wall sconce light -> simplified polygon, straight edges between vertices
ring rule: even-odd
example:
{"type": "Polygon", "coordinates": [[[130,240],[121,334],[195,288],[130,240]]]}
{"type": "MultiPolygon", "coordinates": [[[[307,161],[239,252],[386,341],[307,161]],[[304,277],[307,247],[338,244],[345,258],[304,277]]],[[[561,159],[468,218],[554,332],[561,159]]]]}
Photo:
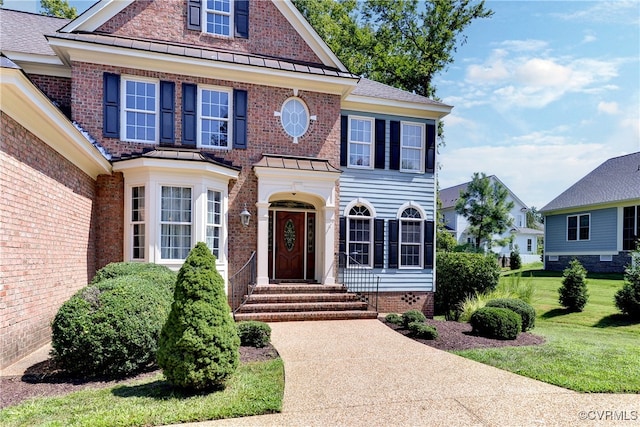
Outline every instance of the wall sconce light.
{"type": "Polygon", "coordinates": [[[240,214],[240,219],[243,226],[246,227],[249,225],[251,215],[249,211],[248,212],[246,204],[245,202],[243,211],[240,214]]]}

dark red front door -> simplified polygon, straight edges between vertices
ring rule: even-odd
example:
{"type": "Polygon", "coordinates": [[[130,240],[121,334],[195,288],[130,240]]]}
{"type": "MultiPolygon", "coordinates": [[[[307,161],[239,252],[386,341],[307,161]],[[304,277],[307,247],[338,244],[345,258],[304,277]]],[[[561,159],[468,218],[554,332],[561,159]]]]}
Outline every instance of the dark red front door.
{"type": "Polygon", "coordinates": [[[276,211],[274,244],[275,254],[275,280],[304,280],[305,236],[306,229],[305,224],[305,212],[290,212],[276,211]]]}

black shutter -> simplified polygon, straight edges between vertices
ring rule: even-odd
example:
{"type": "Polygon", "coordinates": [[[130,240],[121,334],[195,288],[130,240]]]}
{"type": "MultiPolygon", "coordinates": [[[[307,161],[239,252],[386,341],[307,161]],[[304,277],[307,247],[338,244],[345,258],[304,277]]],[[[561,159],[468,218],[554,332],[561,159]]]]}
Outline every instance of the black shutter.
{"type": "Polygon", "coordinates": [[[382,119],[375,119],[375,162],[374,167],[377,169],[385,169],[385,163],[386,121],[382,119]]]}
{"type": "Polygon", "coordinates": [[[249,38],[249,0],[235,0],[234,8],[235,28],[235,36],[242,38],[249,38]]]}
{"type": "Polygon", "coordinates": [[[201,11],[201,0],[187,0],[187,29],[200,31],[202,30],[201,19],[202,16],[201,11]]]}
{"type": "Polygon", "coordinates": [[[195,84],[183,83],[182,86],[182,145],[195,147],[197,144],[197,87],[195,84]]]}
{"type": "Polygon", "coordinates": [[[341,119],[341,131],[340,136],[341,134],[340,145],[340,166],[347,166],[348,148],[348,116],[342,114],[341,119]]]}
{"type": "Polygon", "coordinates": [[[424,249],[424,268],[433,268],[434,264],[434,252],[435,230],[435,225],[434,221],[425,221],[424,249]]]}
{"type": "Polygon", "coordinates": [[[120,138],[120,78],[119,74],[105,73],[103,75],[103,137],[120,138]]]}
{"type": "Polygon", "coordinates": [[[338,240],[339,244],[339,255],[338,253],[339,265],[341,267],[345,267],[347,259],[346,256],[346,223],[347,217],[339,217],[339,236],[338,240]]]}
{"type": "Polygon", "coordinates": [[[159,142],[162,144],[173,144],[175,141],[175,82],[160,81],[160,135],[159,142]]]}
{"type": "Polygon", "coordinates": [[[234,101],[233,110],[233,148],[238,149],[247,149],[247,91],[234,89],[233,94],[234,101]]]}
{"type": "Polygon", "coordinates": [[[427,173],[433,173],[435,170],[436,148],[436,126],[433,124],[428,124],[426,127],[426,150],[425,167],[427,173]]]}
{"type": "Polygon", "coordinates": [[[388,253],[388,268],[398,268],[399,252],[398,253],[399,245],[399,220],[395,219],[396,220],[389,220],[388,223],[389,224],[388,229],[389,238],[388,247],[389,248],[388,253]]]}
{"type": "Polygon", "coordinates": [[[384,266],[384,219],[379,219],[375,218],[374,221],[374,247],[373,254],[374,264],[374,268],[383,268],[384,266]]]}
{"type": "Polygon", "coordinates": [[[400,170],[400,121],[390,121],[390,169],[395,170],[400,170]]]}

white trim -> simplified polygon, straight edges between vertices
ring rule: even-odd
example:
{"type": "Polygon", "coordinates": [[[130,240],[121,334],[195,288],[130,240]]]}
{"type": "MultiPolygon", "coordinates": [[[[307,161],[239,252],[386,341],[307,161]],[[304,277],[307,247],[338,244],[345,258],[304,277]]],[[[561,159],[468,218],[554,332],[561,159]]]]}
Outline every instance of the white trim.
{"type": "Polygon", "coordinates": [[[414,208],[419,211],[421,215],[423,220],[428,220],[426,212],[423,207],[419,204],[413,201],[409,201],[404,203],[404,204],[400,206],[396,213],[396,219],[401,219],[401,216],[404,211],[408,208],[414,208]]]}
{"type": "MultiPolygon", "coordinates": [[[[349,208],[345,208],[344,215],[346,219],[346,229],[345,244],[347,253],[350,257],[351,251],[349,250],[351,242],[350,238],[351,220],[367,221],[369,225],[369,242],[361,241],[357,241],[356,244],[368,244],[368,256],[369,262],[366,264],[355,264],[355,266],[359,266],[363,268],[373,268],[374,260],[374,251],[375,217],[375,211],[367,200],[359,198],[349,204],[349,208]],[[365,207],[370,215],[366,216],[350,215],[350,211],[357,207],[365,207]]],[[[347,259],[347,265],[353,265],[349,263],[350,258],[349,256],[347,259]]]]}
{"type": "Polygon", "coordinates": [[[202,33],[229,39],[234,38],[235,34],[235,20],[234,12],[235,0],[229,0],[229,7],[230,11],[228,13],[215,9],[207,9],[207,0],[202,0],[201,7],[201,31],[202,33]],[[212,32],[207,31],[207,19],[206,21],[207,14],[217,15],[222,16],[227,16],[229,19],[229,34],[223,34],[212,32]]]}
{"type": "Polygon", "coordinates": [[[406,101],[402,101],[359,95],[347,94],[343,100],[341,106],[343,110],[350,110],[370,113],[414,117],[418,118],[438,120],[450,113],[453,107],[439,104],[429,104],[406,101]]]}
{"type": "Polygon", "coordinates": [[[576,242],[591,241],[591,227],[592,229],[591,213],[577,213],[579,214],[567,215],[566,218],[566,233],[565,238],[567,243],[576,242]],[[588,229],[589,233],[589,237],[586,239],[580,239],[580,231],[581,227],[580,222],[580,217],[587,216],[589,219],[589,225],[588,229]],[[576,217],[577,226],[576,233],[576,240],[569,239],[569,218],[573,218],[571,217],[576,217]]]}
{"type": "Polygon", "coordinates": [[[424,174],[425,168],[425,159],[426,149],[425,145],[426,131],[426,127],[425,123],[406,121],[400,121],[400,151],[399,155],[400,159],[400,172],[407,173],[424,174]],[[407,147],[406,149],[409,150],[419,151],[419,163],[420,165],[418,169],[407,169],[402,167],[403,160],[404,138],[404,132],[405,126],[412,126],[420,128],[421,132],[420,139],[420,148],[414,147],[407,147]]]}
{"type": "Polygon", "coordinates": [[[99,151],[39,89],[18,69],[8,68],[0,68],[0,109],[14,119],[22,126],[95,180],[99,174],[111,174],[111,166],[109,162],[99,151]]]}
{"type": "Polygon", "coordinates": [[[545,256],[582,256],[580,255],[588,256],[611,255],[617,255],[620,253],[617,251],[571,251],[561,252],[555,251],[553,252],[545,253],[545,256]]]}
{"type": "Polygon", "coordinates": [[[198,92],[197,93],[197,136],[196,138],[198,147],[211,149],[228,151],[232,149],[233,143],[233,89],[228,87],[211,85],[197,85],[198,92]],[[222,92],[226,92],[228,97],[227,114],[227,145],[223,146],[203,145],[202,140],[202,90],[222,92]]]}
{"type": "MultiPolygon", "coordinates": [[[[412,202],[407,202],[400,207],[396,214],[396,217],[399,222],[398,239],[398,270],[417,270],[424,269],[424,239],[426,215],[421,206],[412,202]],[[410,222],[415,222],[420,224],[420,238],[417,245],[419,248],[419,264],[416,266],[402,266],[402,248],[403,244],[402,239],[402,225],[403,221],[410,222]],[[421,217],[420,219],[408,218],[402,218],[402,213],[409,208],[417,210],[421,217]]],[[[415,243],[407,243],[406,246],[415,246],[415,243]]]]}
{"type": "Polygon", "coordinates": [[[347,144],[347,166],[348,168],[369,170],[374,169],[375,157],[375,119],[372,117],[353,115],[348,115],[347,144]],[[366,145],[366,142],[359,141],[355,142],[351,140],[352,120],[366,121],[370,123],[370,140],[368,144],[369,148],[369,165],[357,165],[351,164],[351,144],[366,145]]]}
{"type": "Polygon", "coordinates": [[[120,94],[120,124],[120,140],[125,141],[152,144],[157,144],[159,140],[160,129],[159,116],[159,107],[160,103],[159,99],[160,93],[160,80],[158,79],[144,77],[131,75],[121,75],[120,94]],[[151,114],[151,110],[144,110],[128,109],[126,105],[127,99],[127,82],[154,84],[155,94],[154,93],[155,101],[153,115],[154,113],[154,140],[148,140],[131,138],[127,138],[127,112],[140,112],[146,114],[151,114]]]}
{"type": "Polygon", "coordinates": [[[285,133],[289,136],[293,138],[293,143],[297,145],[299,138],[305,135],[309,128],[310,122],[310,112],[308,107],[305,101],[297,95],[297,90],[294,90],[295,96],[287,98],[282,104],[279,113],[280,123],[285,133]],[[303,131],[298,135],[294,135],[289,132],[286,127],[283,121],[284,113],[285,106],[290,103],[296,101],[300,103],[305,111],[306,117],[306,122],[303,131]]]}
{"type": "Polygon", "coordinates": [[[79,31],[92,32],[130,5],[135,0],[100,0],[79,16],[60,29],[59,32],[68,33],[79,31]]]}
{"type": "Polygon", "coordinates": [[[375,218],[378,216],[375,208],[372,203],[368,200],[367,199],[358,197],[358,198],[351,200],[345,207],[343,213],[344,216],[347,216],[347,213],[354,207],[358,205],[362,205],[367,206],[367,207],[371,212],[372,217],[375,218]]]}

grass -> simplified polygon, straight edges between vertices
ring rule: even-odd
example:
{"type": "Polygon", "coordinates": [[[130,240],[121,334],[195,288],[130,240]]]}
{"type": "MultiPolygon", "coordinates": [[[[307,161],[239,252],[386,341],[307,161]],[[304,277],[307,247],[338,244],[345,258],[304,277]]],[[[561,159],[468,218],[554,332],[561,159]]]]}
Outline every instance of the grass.
{"type": "MultiPolygon", "coordinates": [[[[540,346],[466,350],[454,352],[471,359],[519,374],[580,392],[627,393],[640,393],[640,322],[634,322],[619,313],[614,305],[613,296],[623,283],[622,275],[589,275],[588,280],[589,300],[583,312],[569,312],[559,305],[557,289],[561,286],[562,274],[526,269],[521,276],[532,280],[535,292],[531,302],[537,312],[536,327],[532,332],[545,337],[547,342],[540,346]]],[[[506,274],[500,280],[510,280],[506,274]]]]}
{"type": "Polygon", "coordinates": [[[8,426],[140,426],[163,425],[256,415],[281,411],[284,388],[284,367],[280,358],[268,361],[241,364],[236,372],[223,391],[187,396],[179,394],[168,385],[161,375],[140,382],[101,389],[83,390],[59,397],[39,398],[0,410],[0,425],[8,426]]]}

